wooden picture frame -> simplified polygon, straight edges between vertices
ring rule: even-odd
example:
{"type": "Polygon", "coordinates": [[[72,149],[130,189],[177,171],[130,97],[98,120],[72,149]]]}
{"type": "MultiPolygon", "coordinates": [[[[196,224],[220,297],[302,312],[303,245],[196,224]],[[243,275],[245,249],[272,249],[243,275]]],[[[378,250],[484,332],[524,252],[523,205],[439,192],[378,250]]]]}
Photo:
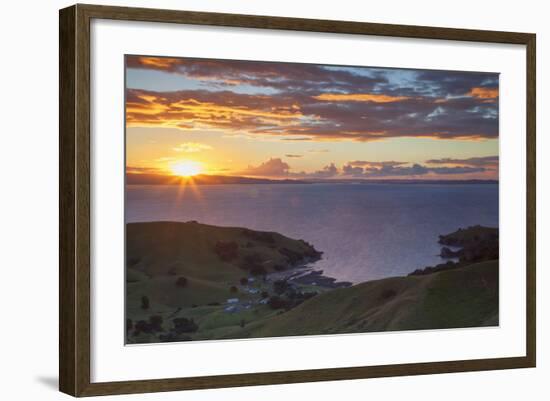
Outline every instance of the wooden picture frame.
{"type": "Polygon", "coordinates": [[[534,367],[536,358],[535,197],[535,98],[536,38],[534,34],[337,21],[195,12],[85,5],[80,4],[60,10],[60,68],[59,72],[60,90],[60,165],[59,169],[60,195],[60,282],[59,305],[60,310],[59,343],[60,356],[59,387],[62,392],[75,396],[87,396],[258,385],[352,379],[534,367]],[[93,383],[90,379],[91,352],[90,317],[90,55],[90,20],[99,19],[205,25],[223,27],[264,28],[282,30],[383,36],[526,45],[527,99],[527,187],[526,200],[527,204],[526,317],[526,356],[516,357],[373,366],[227,375],[93,383]]]}

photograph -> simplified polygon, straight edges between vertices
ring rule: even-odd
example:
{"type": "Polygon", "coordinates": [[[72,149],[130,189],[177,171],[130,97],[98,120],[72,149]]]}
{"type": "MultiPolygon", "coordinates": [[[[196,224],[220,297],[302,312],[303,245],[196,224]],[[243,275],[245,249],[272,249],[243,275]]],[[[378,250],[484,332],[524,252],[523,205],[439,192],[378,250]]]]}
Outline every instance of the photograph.
{"type": "Polygon", "coordinates": [[[125,55],[125,274],[126,344],[131,344],[419,330],[499,326],[499,73],[435,70],[134,55],[125,55]]]}

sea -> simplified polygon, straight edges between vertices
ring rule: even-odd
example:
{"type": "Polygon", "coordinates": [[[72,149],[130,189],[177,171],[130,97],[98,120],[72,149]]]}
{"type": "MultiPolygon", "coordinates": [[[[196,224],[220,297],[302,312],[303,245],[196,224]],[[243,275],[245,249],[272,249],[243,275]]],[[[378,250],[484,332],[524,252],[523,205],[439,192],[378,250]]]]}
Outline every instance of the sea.
{"type": "Polygon", "coordinates": [[[387,277],[406,275],[416,269],[444,262],[439,256],[438,236],[473,225],[499,227],[499,199],[498,184],[461,184],[417,183],[413,184],[381,183],[316,183],[312,184],[244,184],[191,186],[129,185],[126,189],[126,222],[166,221],[191,221],[220,226],[245,227],[256,230],[274,231],[292,238],[305,240],[324,253],[322,259],[314,264],[313,268],[323,271],[326,276],[355,283],[387,277]]]}

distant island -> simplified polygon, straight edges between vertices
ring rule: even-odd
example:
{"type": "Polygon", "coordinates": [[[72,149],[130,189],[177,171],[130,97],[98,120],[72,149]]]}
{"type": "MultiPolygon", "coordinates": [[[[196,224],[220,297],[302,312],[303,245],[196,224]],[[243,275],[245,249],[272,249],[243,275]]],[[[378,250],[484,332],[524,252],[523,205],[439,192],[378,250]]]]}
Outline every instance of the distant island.
{"type": "Polygon", "coordinates": [[[334,179],[275,179],[238,176],[213,175],[201,174],[189,177],[185,177],[174,175],[142,173],[126,173],[126,185],[178,185],[189,183],[196,185],[216,185],[239,184],[311,184],[322,183],[345,184],[438,184],[452,185],[455,184],[498,184],[498,180],[482,180],[478,179],[458,180],[424,179],[368,179],[354,178],[344,179],[340,178],[334,179]]]}
{"type": "Polygon", "coordinates": [[[197,185],[211,185],[234,184],[302,184],[308,183],[306,181],[289,179],[285,179],[277,180],[273,179],[236,176],[211,175],[201,174],[190,177],[185,177],[172,175],[154,174],[126,173],[126,185],[180,185],[187,182],[197,185]]]}
{"type": "Polygon", "coordinates": [[[355,284],[338,281],[309,266],[322,257],[322,252],[303,239],[292,239],[275,232],[266,232],[237,227],[220,227],[192,222],[156,222],[127,224],[126,297],[126,330],[128,343],[140,343],[302,335],[489,326],[498,325],[498,229],[474,226],[441,236],[442,256],[449,259],[446,263],[413,271],[409,276],[395,277],[355,284]]]}

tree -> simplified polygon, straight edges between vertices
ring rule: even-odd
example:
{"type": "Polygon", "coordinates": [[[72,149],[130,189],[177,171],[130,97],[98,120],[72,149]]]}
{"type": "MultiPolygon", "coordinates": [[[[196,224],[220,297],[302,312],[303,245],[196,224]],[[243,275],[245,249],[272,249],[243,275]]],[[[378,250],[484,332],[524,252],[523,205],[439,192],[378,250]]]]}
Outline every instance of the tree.
{"type": "Polygon", "coordinates": [[[276,294],[282,294],[289,289],[290,285],[289,284],[286,280],[282,279],[283,280],[277,280],[273,282],[273,289],[276,294]]]}
{"type": "Polygon", "coordinates": [[[261,255],[257,253],[251,253],[253,254],[246,255],[240,267],[248,271],[255,276],[261,275],[267,273],[263,265],[263,259],[261,255]]]}
{"type": "Polygon", "coordinates": [[[186,277],[180,276],[176,281],[176,285],[179,287],[186,287],[188,281],[186,277]]]}
{"type": "Polygon", "coordinates": [[[150,304],[149,299],[148,297],[144,295],[141,299],[141,308],[144,309],[149,309],[150,304]]]}
{"type": "Polygon", "coordinates": [[[269,306],[273,309],[290,309],[291,305],[290,305],[289,301],[276,295],[270,297],[268,302],[269,306]]]}
{"type": "Polygon", "coordinates": [[[151,315],[149,319],[149,323],[151,327],[152,331],[163,331],[162,325],[163,321],[163,320],[162,316],[158,315],[151,315]]]}
{"type": "Polygon", "coordinates": [[[144,320],[140,320],[136,322],[135,327],[135,334],[138,335],[143,332],[144,333],[150,333],[152,332],[152,328],[150,324],[146,321],[144,320]]]}
{"type": "Polygon", "coordinates": [[[174,330],[177,334],[195,332],[198,330],[198,325],[194,322],[193,318],[189,319],[182,317],[183,318],[179,318],[173,319],[174,329],[174,330]]]}

